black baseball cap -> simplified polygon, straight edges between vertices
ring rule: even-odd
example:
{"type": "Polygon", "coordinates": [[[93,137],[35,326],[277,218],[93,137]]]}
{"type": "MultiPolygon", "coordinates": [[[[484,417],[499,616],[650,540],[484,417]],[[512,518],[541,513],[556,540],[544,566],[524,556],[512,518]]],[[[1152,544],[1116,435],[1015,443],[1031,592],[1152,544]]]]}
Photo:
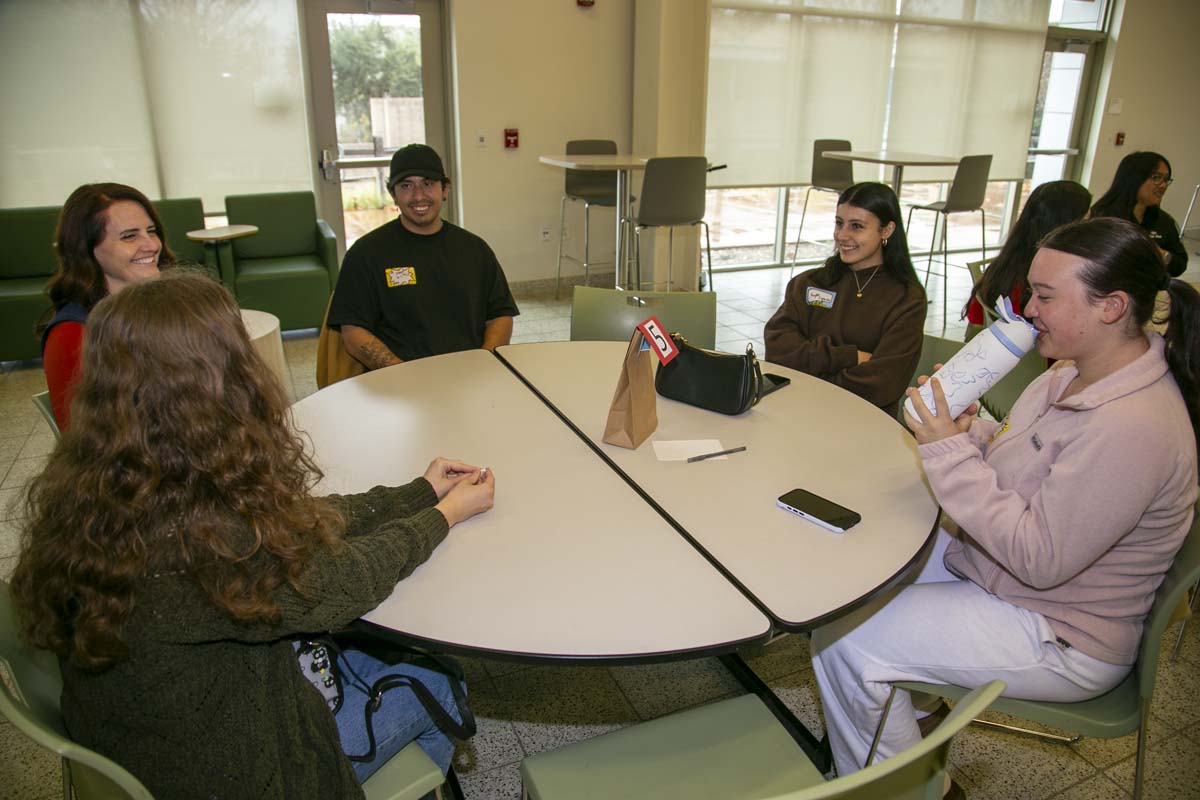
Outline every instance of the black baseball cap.
{"type": "Polygon", "coordinates": [[[389,191],[394,184],[410,176],[419,176],[444,181],[446,176],[442,160],[433,148],[423,144],[411,144],[396,151],[392,156],[389,176],[387,184],[389,191]]]}

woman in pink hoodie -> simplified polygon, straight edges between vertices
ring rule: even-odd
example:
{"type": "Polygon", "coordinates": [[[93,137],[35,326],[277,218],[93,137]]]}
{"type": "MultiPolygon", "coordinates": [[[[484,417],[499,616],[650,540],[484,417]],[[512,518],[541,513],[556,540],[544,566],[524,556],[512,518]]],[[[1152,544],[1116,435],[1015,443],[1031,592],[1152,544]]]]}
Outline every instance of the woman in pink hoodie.
{"type": "MultiPolygon", "coordinates": [[[[1200,375],[1200,295],[1186,283],[1170,278],[1151,240],[1135,225],[1112,217],[1068,224],[1049,234],[1032,262],[1025,315],[1039,331],[1038,350],[1058,363],[1028,386],[1003,424],[975,418],[973,408],[953,421],[935,380],[936,417],[910,389],[920,419],[909,418],[931,488],[949,520],[917,582],[812,634],[812,653],[834,755],[840,775],[861,769],[893,681],[917,680],[973,687],[997,678],[1007,682],[1006,696],[1040,700],[1078,701],[1099,695],[1121,682],[1136,659],[1142,625],[1157,588],[1189,529],[1197,492],[1197,379],[1200,375]],[[1159,290],[1171,296],[1165,336],[1146,331],[1159,290]]],[[[907,692],[897,692],[875,758],[882,761],[919,740],[916,711],[907,692]]]]}

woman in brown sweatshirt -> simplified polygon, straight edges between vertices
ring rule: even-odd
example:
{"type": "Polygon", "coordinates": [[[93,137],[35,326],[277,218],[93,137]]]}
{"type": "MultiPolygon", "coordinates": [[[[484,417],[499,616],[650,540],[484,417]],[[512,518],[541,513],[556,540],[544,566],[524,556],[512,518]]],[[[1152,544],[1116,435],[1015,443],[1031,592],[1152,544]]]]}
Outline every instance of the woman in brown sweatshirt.
{"type": "Polygon", "coordinates": [[[764,327],[766,360],[811,374],[851,391],[893,415],[919,361],[926,311],[926,298],[909,256],[899,203],[891,188],[881,183],[859,183],[844,191],[839,198],[835,220],[835,253],[820,268],[801,273],[789,283],[782,306],[764,327]]]}

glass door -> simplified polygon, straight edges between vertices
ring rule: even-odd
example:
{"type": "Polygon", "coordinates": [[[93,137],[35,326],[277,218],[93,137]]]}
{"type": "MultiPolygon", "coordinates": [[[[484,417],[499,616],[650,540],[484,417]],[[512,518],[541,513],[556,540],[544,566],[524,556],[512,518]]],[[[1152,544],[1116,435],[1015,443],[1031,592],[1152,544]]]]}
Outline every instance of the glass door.
{"type": "Polygon", "coordinates": [[[441,12],[439,0],[305,0],[305,14],[309,72],[312,89],[318,213],[334,228],[342,252],[363,234],[396,217],[397,211],[386,186],[390,156],[399,148],[414,142],[430,144],[449,162],[446,87],[441,12]]]}

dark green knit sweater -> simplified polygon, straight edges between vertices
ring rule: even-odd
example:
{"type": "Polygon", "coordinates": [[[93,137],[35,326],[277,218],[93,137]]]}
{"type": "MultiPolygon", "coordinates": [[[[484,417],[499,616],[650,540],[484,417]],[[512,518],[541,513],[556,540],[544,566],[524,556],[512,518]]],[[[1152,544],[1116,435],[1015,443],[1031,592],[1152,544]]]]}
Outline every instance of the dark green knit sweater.
{"type": "Polygon", "coordinates": [[[297,634],[340,629],[389,597],[396,583],[426,559],[449,531],[445,518],[432,506],[438,501],[428,481],[421,478],[402,488],[377,487],[364,494],[332,497],[348,519],[346,545],[340,552],[314,558],[303,580],[307,596],[282,588],[277,597],[283,619],[277,624],[238,624],[209,600],[190,577],[176,573],[149,574],[124,631],[131,657],[100,673],[86,672],[63,662],[63,713],[72,738],[122,764],[160,798],[344,798],[364,796],[353,771],[341,750],[336,723],[321,697],[300,673],[291,641],[297,634]]]}

